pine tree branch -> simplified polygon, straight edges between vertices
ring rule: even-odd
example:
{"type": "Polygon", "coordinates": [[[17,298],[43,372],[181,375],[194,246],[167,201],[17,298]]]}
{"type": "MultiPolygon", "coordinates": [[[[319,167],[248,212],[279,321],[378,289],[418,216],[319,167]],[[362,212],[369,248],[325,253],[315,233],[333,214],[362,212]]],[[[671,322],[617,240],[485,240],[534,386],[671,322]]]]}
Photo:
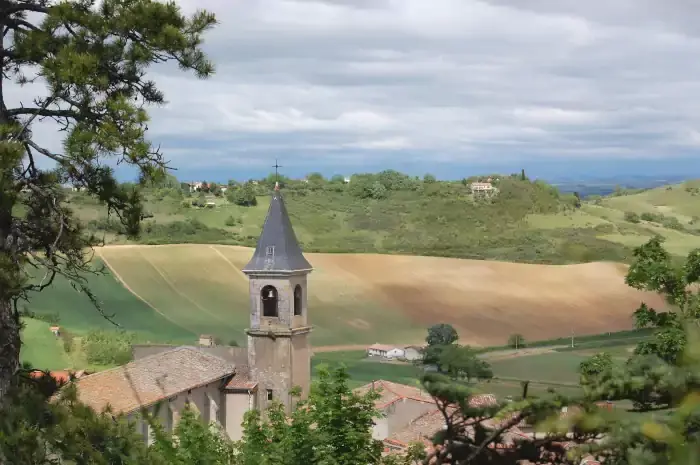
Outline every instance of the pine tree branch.
{"type": "Polygon", "coordinates": [[[19,108],[14,108],[8,109],[4,112],[9,116],[30,115],[34,115],[42,117],[69,118],[78,119],[80,114],[73,110],[59,110],[61,109],[54,110],[46,108],[23,107],[19,108]]]}
{"type": "Polygon", "coordinates": [[[19,1],[16,3],[12,4],[6,8],[0,9],[0,16],[9,16],[17,13],[24,12],[48,13],[49,9],[47,6],[33,2],[31,3],[27,1],[19,1]]]}

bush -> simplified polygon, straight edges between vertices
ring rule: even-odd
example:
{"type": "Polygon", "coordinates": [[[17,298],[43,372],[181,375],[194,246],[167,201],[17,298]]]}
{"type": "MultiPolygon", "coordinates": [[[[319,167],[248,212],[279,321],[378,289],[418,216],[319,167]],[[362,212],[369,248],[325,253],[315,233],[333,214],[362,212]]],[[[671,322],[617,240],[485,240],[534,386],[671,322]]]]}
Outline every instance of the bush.
{"type": "Polygon", "coordinates": [[[248,182],[242,186],[235,189],[229,189],[227,192],[226,197],[228,201],[237,205],[242,206],[257,206],[257,199],[255,189],[255,187],[252,183],[248,182]]]}
{"type": "Polygon", "coordinates": [[[237,219],[232,216],[228,216],[225,221],[225,225],[228,226],[235,226],[237,223],[237,219]]]}
{"type": "Polygon", "coordinates": [[[624,214],[624,220],[633,223],[639,223],[640,221],[640,216],[636,212],[626,211],[624,214]]]}
{"type": "Polygon", "coordinates": [[[135,339],[134,334],[123,331],[118,331],[94,330],[89,332],[82,342],[83,349],[89,363],[103,365],[121,365],[129,362],[132,356],[131,349],[131,345],[135,339]]]}
{"type": "Polygon", "coordinates": [[[70,354],[74,347],[74,338],[73,334],[65,330],[61,330],[60,335],[62,342],[64,351],[70,354]]]}

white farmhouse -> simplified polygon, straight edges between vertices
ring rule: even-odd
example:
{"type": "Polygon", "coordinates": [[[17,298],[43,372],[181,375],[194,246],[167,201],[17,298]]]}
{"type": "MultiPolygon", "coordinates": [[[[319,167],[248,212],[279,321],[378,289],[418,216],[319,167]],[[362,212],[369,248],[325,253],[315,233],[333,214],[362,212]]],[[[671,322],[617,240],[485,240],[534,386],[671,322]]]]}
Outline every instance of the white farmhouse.
{"type": "Polygon", "coordinates": [[[404,349],[394,346],[390,345],[378,344],[373,344],[367,348],[368,356],[377,356],[391,359],[394,358],[404,358],[404,349]]]}

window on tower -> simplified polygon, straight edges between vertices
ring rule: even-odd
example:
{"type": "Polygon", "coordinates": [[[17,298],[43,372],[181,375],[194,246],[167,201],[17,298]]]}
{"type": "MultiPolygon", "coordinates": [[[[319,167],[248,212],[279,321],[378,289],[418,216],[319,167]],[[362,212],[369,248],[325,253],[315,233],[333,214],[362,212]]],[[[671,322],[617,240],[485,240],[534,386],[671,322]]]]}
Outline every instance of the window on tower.
{"type": "Polygon", "coordinates": [[[264,317],[278,317],[278,296],[277,289],[273,286],[267,285],[262,288],[261,293],[262,308],[264,317]]]}
{"type": "Polygon", "coordinates": [[[294,315],[297,316],[302,315],[302,288],[300,285],[296,285],[294,291],[294,315]]]}

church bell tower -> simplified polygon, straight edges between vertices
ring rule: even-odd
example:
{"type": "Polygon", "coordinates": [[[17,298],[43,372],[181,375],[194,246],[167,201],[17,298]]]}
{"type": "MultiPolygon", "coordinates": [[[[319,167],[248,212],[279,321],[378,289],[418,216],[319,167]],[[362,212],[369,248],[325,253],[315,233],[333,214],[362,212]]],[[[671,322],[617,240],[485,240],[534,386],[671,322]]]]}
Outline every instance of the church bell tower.
{"type": "Polygon", "coordinates": [[[247,331],[248,339],[248,361],[252,380],[258,383],[257,408],[263,410],[274,400],[282,402],[289,412],[293,403],[291,392],[294,387],[301,387],[302,397],[307,397],[309,390],[311,373],[309,335],[312,329],[308,323],[307,300],[307,277],[313,268],[305,258],[298,243],[281,194],[276,183],[262,231],[252,258],[242,271],[249,277],[250,299],[250,326],[247,331]]]}

